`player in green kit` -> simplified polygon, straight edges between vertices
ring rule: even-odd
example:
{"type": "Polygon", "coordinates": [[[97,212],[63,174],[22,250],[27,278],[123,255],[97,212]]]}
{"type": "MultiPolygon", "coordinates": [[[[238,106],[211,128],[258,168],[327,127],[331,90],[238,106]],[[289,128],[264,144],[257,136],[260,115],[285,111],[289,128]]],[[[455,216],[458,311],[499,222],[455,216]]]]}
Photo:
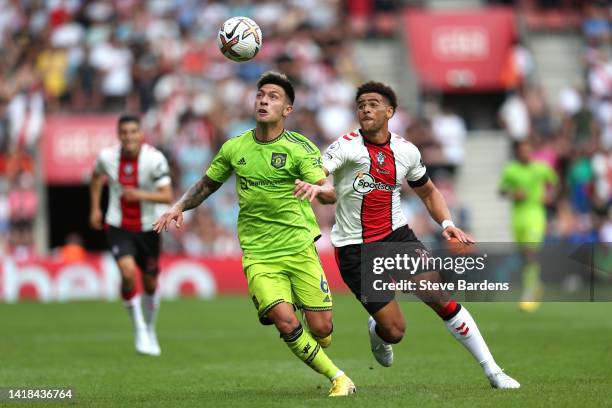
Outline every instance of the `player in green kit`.
{"type": "Polygon", "coordinates": [[[547,187],[556,185],[558,181],[555,171],[547,164],[531,160],[531,146],[528,141],[515,144],[515,159],[504,168],[500,183],[500,193],[512,199],[512,224],[514,239],[519,245],[523,261],[523,295],[519,307],[525,311],[535,311],[539,306],[539,300],[542,290],[540,278],[540,266],[537,260],[538,253],[546,232],[546,205],[547,187]]]}
{"type": "Polygon", "coordinates": [[[178,229],[182,223],[182,212],[196,207],[215,191],[235,172],[237,180],[236,187],[239,200],[238,235],[243,253],[243,268],[251,295],[261,323],[267,325],[274,324],[291,351],[313,369],[329,378],[332,383],[329,396],[341,396],[355,393],[355,387],[350,378],[335,366],[323,350],[331,343],[332,321],[332,296],[314,244],[320,233],[310,202],[315,198],[324,203],[334,203],[336,199],[334,187],[326,180],[319,149],[302,134],[285,130],[284,121],[292,111],[295,91],[286,76],[275,72],[267,72],[258,80],[255,104],[256,128],[246,132],[225,142],[202,178],[192,186],[176,204],[156,221],[154,228],[159,232],[166,230],[173,219],[178,229]],[[294,307],[302,309],[307,327],[302,326],[294,311],[294,307]]]}

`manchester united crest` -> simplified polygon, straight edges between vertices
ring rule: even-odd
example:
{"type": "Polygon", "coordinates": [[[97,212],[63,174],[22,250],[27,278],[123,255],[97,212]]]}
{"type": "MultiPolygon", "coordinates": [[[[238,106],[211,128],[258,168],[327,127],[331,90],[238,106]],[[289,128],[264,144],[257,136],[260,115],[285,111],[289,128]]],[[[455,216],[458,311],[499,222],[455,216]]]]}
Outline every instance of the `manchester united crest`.
{"type": "Polygon", "coordinates": [[[274,168],[279,169],[285,166],[286,162],[287,154],[285,153],[272,153],[271,162],[271,164],[274,168]]]}

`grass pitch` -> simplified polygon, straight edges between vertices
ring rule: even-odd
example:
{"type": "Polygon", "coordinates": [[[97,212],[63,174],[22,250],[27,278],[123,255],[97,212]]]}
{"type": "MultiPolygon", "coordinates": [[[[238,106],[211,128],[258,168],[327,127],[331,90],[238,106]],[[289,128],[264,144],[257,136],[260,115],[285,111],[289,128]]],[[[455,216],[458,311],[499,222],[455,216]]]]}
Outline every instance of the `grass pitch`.
{"type": "MultiPolygon", "coordinates": [[[[579,406],[586,407],[612,406],[612,305],[608,303],[547,303],[536,314],[522,314],[510,303],[473,303],[468,305],[499,364],[522,384],[521,390],[493,390],[468,352],[451,337],[437,316],[422,304],[402,303],[407,320],[407,334],[402,343],[395,346],[395,365],[389,369],[378,366],[369,352],[365,312],[352,296],[334,297],[334,342],[327,354],[356,382],[358,393],[348,398],[330,400],[326,395],[330,384],[293,356],[273,328],[260,326],[248,297],[222,297],[211,301],[189,300],[162,302],[158,331],[163,354],[158,358],[139,356],[133,350],[131,330],[127,315],[119,302],[0,305],[0,387],[73,387],[76,399],[71,402],[30,404],[36,406],[158,406],[179,407],[212,406],[310,407],[317,406],[420,407],[424,406],[473,407],[579,406]]],[[[0,406],[22,406],[26,403],[0,401],[0,406]]]]}

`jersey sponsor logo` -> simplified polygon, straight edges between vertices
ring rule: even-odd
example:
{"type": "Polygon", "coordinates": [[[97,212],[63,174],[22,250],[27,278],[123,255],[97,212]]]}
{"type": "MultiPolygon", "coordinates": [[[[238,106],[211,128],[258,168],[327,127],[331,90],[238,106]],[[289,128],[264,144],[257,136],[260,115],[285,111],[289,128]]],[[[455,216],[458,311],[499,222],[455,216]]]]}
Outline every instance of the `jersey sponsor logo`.
{"type": "Polygon", "coordinates": [[[376,181],[372,175],[368,173],[359,172],[356,177],[353,183],[353,189],[357,192],[361,194],[367,194],[374,190],[392,191],[395,190],[396,186],[376,181]]]}
{"type": "Polygon", "coordinates": [[[322,291],[322,292],[327,294],[329,291],[329,286],[327,282],[324,278],[322,274],[320,280],[320,287],[322,291]]]}
{"type": "Polygon", "coordinates": [[[286,162],[287,154],[285,153],[277,153],[273,152],[272,155],[271,160],[271,164],[274,168],[279,169],[285,166],[286,162]]]}
{"type": "Polygon", "coordinates": [[[250,180],[245,177],[239,177],[240,179],[240,187],[244,190],[249,189],[249,187],[254,187],[273,186],[283,184],[279,181],[267,180],[250,180]]]}

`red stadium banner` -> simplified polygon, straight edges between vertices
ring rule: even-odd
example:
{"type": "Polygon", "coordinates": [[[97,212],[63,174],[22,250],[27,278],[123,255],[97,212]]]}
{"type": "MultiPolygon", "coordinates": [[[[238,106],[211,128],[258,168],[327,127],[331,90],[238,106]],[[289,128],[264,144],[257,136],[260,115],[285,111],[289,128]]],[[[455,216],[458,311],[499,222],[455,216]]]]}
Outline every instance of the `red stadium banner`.
{"type": "Polygon", "coordinates": [[[52,115],[47,117],[42,141],[43,147],[44,168],[45,178],[48,184],[81,184],[88,181],[96,158],[101,149],[118,142],[116,134],[116,117],[108,115],[52,115]]]}
{"type": "MultiPolygon", "coordinates": [[[[22,300],[35,300],[44,302],[80,300],[113,300],[118,298],[119,290],[119,272],[113,257],[109,254],[90,256],[82,262],[68,263],[52,259],[45,259],[18,261],[8,258],[0,260],[0,302],[13,303],[22,300]]],[[[162,256],[161,264],[160,287],[162,298],[173,299],[184,296],[211,298],[219,294],[246,294],[248,291],[239,256],[219,258],[194,258],[182,256],[162,256]]],[[[323,253],[321,260],[331,288],[338,293],[348,290],[342,281],[332,253],[323,253]]]]}
{"type": "Polygon", "coordinates": [[[444,11],[407,10],[403,16],[406,44],[422,88],[453,92],[496,91],[505,89],[502,78],[505,66],[508,62],[513,40],[516,36],[513,10],[505,7],[495,7],[485,9],[444,11]]]}

